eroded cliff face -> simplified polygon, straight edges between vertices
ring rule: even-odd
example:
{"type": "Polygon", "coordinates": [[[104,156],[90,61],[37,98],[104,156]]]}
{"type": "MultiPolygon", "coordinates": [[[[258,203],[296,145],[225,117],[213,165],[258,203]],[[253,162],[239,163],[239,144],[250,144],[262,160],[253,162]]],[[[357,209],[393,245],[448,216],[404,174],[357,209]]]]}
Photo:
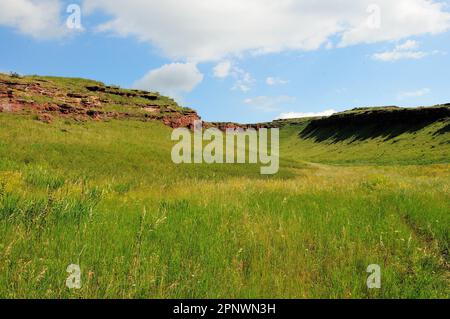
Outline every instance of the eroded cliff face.
{"type": "MultiPolygon", "coordinates": [[[[193,129],[195,122],[202,119],[195,110],[179,106],[173,99],[155,93],[139,90],[122,89],[118,87],[105,85],[100,82],[82,79],[31,76],[27,77],[12,76],[0,73],[0,112],[10,112],[28,114],[34,114],[37,120],[48,123],[59,117],[71,119],[78,121],[106,121],[112,119],[151,121],[159,121],[172,128],[186,128],[193,129]]],[[[308,123],[307,127],[302,133],[305,138],[313,137],[319,139],[334,137],[338,140],[347,136],[336,136],[346,134],[361,135],[363,131],[368,137],[378,134],[396,134],[386,132],[386,125],[400,132],[407,130],[414,130],[435,121],[448,119],[450,115],[450,104],[426,108],[406,108],[390,107],[355,109],[328,117],[304,119],[282,120],[257,124],[246,124],[215,122],[203,122],[203,128],[210,128],[214,127],[224,131],[229,129],[240,130],[267,128],[278,128],[286,125],[308,123]]]]}
{"type": "MultiPolygon", "coordinates": [[[[172,128],[186,128],[193,129],[195,122],[202,119],[197,112],[191,109],[180,107],[174,100],[155,93],[139,90],[127,90],[112,86],[107,86],[102,83],[88,80],[46,77],[15,77],[0,73],[0,112],[30,113],[35,114],[38,120],[49,124],[57,117],[69,118],[79,121],[95,120],[100,121],[112,119],[130,119],[146,121],[159,121],[172,128]]],[[[215,127],[223,131],[229,129],[240,130],[266,128],[278,126],[276,122],[272,123],[246,125],[234,123],[204,122],[202,127],[207,128],[215,127]]]]}
{"type": "Polygon", "coordinates": [[[173,128],[186,128],[193,129],[195,121],[197,121],[201,120],[201,119],[197,113],[193,111],[192,113],[186,114],[173,114],[169,116],[165,116],[162,120],[164,124],[173,128]]]}
{"type": "Polygon", "coordinates": [[[138,90],[127,90],[116,87],[106,86],[98,82],[79,79],[29,77],[16,77],[0,74],[0,112],[9,112],[29,114],[35,114],[38,120],[49,123],[56,117],[71,118],[78,121],[118,119],[132,119],[146,121],[156,120],[174,128],[186,127],[191,129],[195,121],[200,120],[200,116],[193,110],[181,107],[173,100],[155,93],[138,90]]]}

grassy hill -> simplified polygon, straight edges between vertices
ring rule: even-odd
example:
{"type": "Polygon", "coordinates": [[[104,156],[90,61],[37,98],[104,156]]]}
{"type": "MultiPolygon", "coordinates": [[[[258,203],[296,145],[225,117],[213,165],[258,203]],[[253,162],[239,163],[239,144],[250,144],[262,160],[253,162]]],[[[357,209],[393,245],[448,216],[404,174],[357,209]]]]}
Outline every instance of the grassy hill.
{"type": "Polygon", "coordinates": [[[448,163],[450,158],[450,105],[444,105],[435,107],[406,109],[402,108],[377,108],[361,109],[340,113],[327,118],[308,120],[287,123],[282,130],[284,145],[283,153],[286,157],[315,162],[320,162],[338,164],[413,164],[440,163],[448,163]]]}
{"type": "Polygon", "coordinates": [[[37,119],[47,123],[52,121],[54,117],[72,119],[77,121],[121,119],[133,119],[143,121],[158,120],[174,127],[185,126],[191,121],[199,118],[195,111],[179,106],[173,99],[163,96],[156,92],[149,92],[138,90],[123,89],[116,86],[109,86],[97,81],[73,78],[28,76],[24,77],[0,74],[0,111],[30,114],[35,114],[37,119]]]}
{"type": "MultiPolygon", "coordinates": [[[[65,94],[50,101],[39,101],[40,92],[28,97],[26,87],[14,85],[13,98],[8,97],[8,92],[0,91],[0,100],[21,108],[0,112],[0,298],[365,298],[449,298],[449,263],[448,256],[450,213],[450,147],[449,118],[444,115],[422,124],[411,125],[406,121],[386,123],[383,119],[371,122],[355,120],[358,115],[367,116],[367,112],[402,112],[402,108],[357,110],[328,119],[304,119],[270,123],[281,128],[281,170],[277,176],[260,176],[258,165],[176,165],[170,160],[172,121],[164,121],[164,117],[148,117],[141,111],[156,101],[108,93],[105,85],[84,80],[45,78],[45,86],[56,88],[55,94],[65,94]],[[98,116],[89,116],[91,107],[76,99],[72,106],[83,110],[67,114],[58,109],[51,111],[42,106],[65,104],[68,90],[77,95],[80,90],[91,100],[99,94],[98,116]],[[82,271],[82,290],[69,290],[65,285],[68,264],[79,264],[82,271]],[[382,290],[369,290],[366,285],[367,266],[378,263],[382,269],[382,290]],[[340,116],[350,116],[350,123],[340,126],[340,116]],[[114,112],[108,110],[114,98],[120,99],[114,112]],[[105,87],[105,92],[89,91],[87,87],[105,87]],[[16,103],[19,95],[34,103],[16,103]],[[43,114],[51,115],[51,120],[43,122],[43,114]]],[[[193,112],[172,104],[170,116],[193,112]]],[[[10,81],[35,81],[43,78],[4,79],[2,83],[10,81]]],[[[156,103],[169,104],[171,99],[159,96],[156,103]]],[[[150,93],[129,91],[133,94],[146,95],[150,93]]]]}

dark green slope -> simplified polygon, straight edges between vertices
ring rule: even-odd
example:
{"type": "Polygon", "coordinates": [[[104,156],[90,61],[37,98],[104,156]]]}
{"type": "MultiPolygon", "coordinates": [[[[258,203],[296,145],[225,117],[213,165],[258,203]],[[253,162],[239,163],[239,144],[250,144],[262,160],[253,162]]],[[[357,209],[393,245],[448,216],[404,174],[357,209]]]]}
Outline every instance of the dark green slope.
{"type": "Polygon", "coordinates": [[[407,164],[450,163],[450,105],[444,105],[426,108],[397,108],[393,107],[358,109],[337,114],[326,118],[312,119],[288,123],[282,128],[282,152],[287,159],[329,163],[362,163],[385,164],[407,164]]]}

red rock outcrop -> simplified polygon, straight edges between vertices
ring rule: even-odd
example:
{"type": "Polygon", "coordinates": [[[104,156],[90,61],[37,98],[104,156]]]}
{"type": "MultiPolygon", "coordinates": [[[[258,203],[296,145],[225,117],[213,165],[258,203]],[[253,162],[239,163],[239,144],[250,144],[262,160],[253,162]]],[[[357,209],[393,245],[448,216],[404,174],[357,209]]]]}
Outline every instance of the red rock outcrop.
{"type": "MultiPolygon", "coordinates": [[[[129,119],[145,121],[157,120],[172,128],[194,128],[194,122],[202,119],[194,110],[179,107],[172,99],[163,97],[158,94],[139,90],[128,90],[117,87],[108,86],[92,81],[92,85],[81,85],[77,82],[77,91],[68,89],[67,79],[64,79],[64,85],[47,78],[31,77],[20,78],[0,74],[0,112],[16,112],[35,113],[40,121],[50,123],[54,117],[72,118],[78,121],[118,119],[129,119]],[[123,107],[122,111],[113,109],[123,107]]],[[[215,127],[223,131],[230,129],[238,130],[257,129],[261,127],[269,127],[271,124],[245,125],[234,123],[217,123],[205,122],[202,127],[207,128],[215,127]]]]}
{"type": "Polygon", "coordinates": [[[202,119],[196,113],[192,113],[192,114],[178,116],[174,116],[172,115],[163,117],[163,120],[162,120],[164,124],[173,128],[186,128],[193,129],[194,127],[194,122],[202,119]]]}

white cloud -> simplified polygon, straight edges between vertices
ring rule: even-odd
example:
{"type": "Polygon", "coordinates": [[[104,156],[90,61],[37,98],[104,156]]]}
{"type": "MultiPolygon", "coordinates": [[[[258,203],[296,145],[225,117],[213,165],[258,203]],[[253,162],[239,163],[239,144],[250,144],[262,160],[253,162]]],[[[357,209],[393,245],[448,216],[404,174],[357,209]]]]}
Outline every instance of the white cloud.
{"type": "Polygon", "coordinates": [[[391,62],[403,59],[414,59],[416,60],[421,59],[431,54],[436,54],[438,51],[430,52],[425,52],[417,50],[419,46],[418,42],[411,40],[405,42],[396,46],[392,51],[388,51],[374,54],[373,57],[376,60],[386,62],[391,62]]]}
{"type": "MultiPolygon", "coordinates": [[[[375,2],[370,0],[371,3],[375,3],[380,12],[380,24],[378,28],[368,26],[368,19],[360,17],[359,21],[348,30],[344,31],[342,38],[341,46],[346,46],[361,43],[375,43],[385,41],[399,40],[417,35],[426,34],[436,34],[444,32],[448,30],[450,26],[450,14],[446,10],[446,4],[441,1],[433,0],[399,0],[395,1],[387,0],[378,0],[375,2]]],[[[357,1],[364,2],[367,6],[367,1],[357,1]]]]}
{"type": "Polygon", "coordinates": [[[214,67],[214,76],[217,78],[225,78],[229,76],[232,69],[232,63],[229,61],[225,61],[221,62],[214,67]]]}
{"type": "Polygon", "coordinates": [[[374,59],[385,62],[391,62],[404,59],[411,59],[418,60],[423,58],[427,56],[429,54],[428,53],[421,51],[389,51],[391,52],[387,52],[377,53],[373,55],[374,59]]]}
{"type": "Polygon", "coordinates": [[[235,79],[235,83],[232,89],[235,90],[239,90],[243,92],[247,92],[251,90],[251,88],[254,84],[256,82],[254,78],[253,78],[251,74],[238,67],[234,66],[232,71],[232,75],[235,79]]]}
{"type": "Polygon", "coordinates": [[[320,1],[304,0],[207,0],[167,0],[163,1],[155,0],[84,0],[85,9],[89,12],[99,10],[112,18],[98,28],[122,36],[134,36],[142,41],[149,42],[160,48],[165,55],[175,59],[199,62],[220,60],[227,56],[248,53],[271,53],[289,50],[315,50],[327,45],[332,38],[337,39],[338,47],[364,43],[372,43],[404,39],[412,36],[442,33],[450,28],[450,13],[445,11],[444,4],[435,0],[376,0],[381,11],[379,28],[373,28],[369,22],[370,14],[366,10],[374,0],[324,0],[320,1]]]}
{"type": "Polygon", "coordinates": [[[296,100],[294,97],[286,96],[268,97],[270,96],[260,96],[253,98],[249,98],[243,101],[245,104],[250,105],[256,110],[264,112],[275,112],[281,109],[283,105],[290,104],[296,100]]]}
{"type": "Polygon", "coordinates": [[[423,88],[416,91],[404,92],[399,93],[397,97],[398,100],[402,100],[410,98],[413,98],[422,97],[431,93],[431,89],[427,88],[423,88]]]}
{"type": "Polygon", "coordinates": [[[1,0],[0,5],[0,25],[2,25],[16,29],[22,33],[39,39],[56,38],[68,34],[68,29],[65,28],[61,22],[60,16],[61,8],[61,2],[58,0],[1,0]]]}
{"type": "Polygon", "coordinates": [[[254,78],[249,73],[235,65],[231,61],[223,61],[219,63],[215,66],[213,70],[214,74],[214,77],[223,79],[226,78],[231,77],[235,80],[232,90],[239,90],[243,92],[247,92],[251,90],[251,88],[255,82],[254,78]]]}
{"type": "Polygon", "coordinates": [[[191,63],[171,63],[163,66],[157,69],[150,71],[142,78],[134,83],[134,88],[152,91],[157,91],[163,94],[174,96],[178,96],[179,94],[191,92],[195,87],[201,83],[204,77],[195,64],[191,63]]]}
{"type": "Polygon", "coordinates": [[[283,85],[284,85],[290,82],[276,77],[267,77],[266,80],[266,84],[270,86],[283,85]]]}
{"type": "Polygon", "coordinates": [[[416,49],[419,47],[419,43],[417,41],[413,40],[408,40],[402,44],[396,46],[396,50],[399,51],[404,51],[416,49]]]}
{"type": "Polygon", "coordinates": [[[318,113],[312,112],[303,113],[301,112],[292,112],[284,113],[280,114],[278,118],[276,119],[289,119],[302,118],[317,117],[321,117],[330,116],[338,112],[332,109],[331,110],[327,110],[322,112],[316,112],[318,113]]]}
{"type": "Polygon", "coordinates": [[[394,49],[390,51],[381,52],[379,53],[375,53],[372,57],[376,60],[386,62],[392,62],[397,61],[403,59],[412,59],[416,60],[424,58],[431,55],[446,55],[446,52],[435,50],[430,52],[420,51],[419,48],[420,46],[418,42],[413,40],[409,40],[401,44],[396,45],[394,49]]]}
{"type": "Polygon", "coordinates": [[[243,81],[237,81],[233,87],[232,89],[235,90],[240,90],[242,92],[246,93],[250,91],[251,89],[252,88],[248,85],[244,83],[241,82],[243,81]]]}

